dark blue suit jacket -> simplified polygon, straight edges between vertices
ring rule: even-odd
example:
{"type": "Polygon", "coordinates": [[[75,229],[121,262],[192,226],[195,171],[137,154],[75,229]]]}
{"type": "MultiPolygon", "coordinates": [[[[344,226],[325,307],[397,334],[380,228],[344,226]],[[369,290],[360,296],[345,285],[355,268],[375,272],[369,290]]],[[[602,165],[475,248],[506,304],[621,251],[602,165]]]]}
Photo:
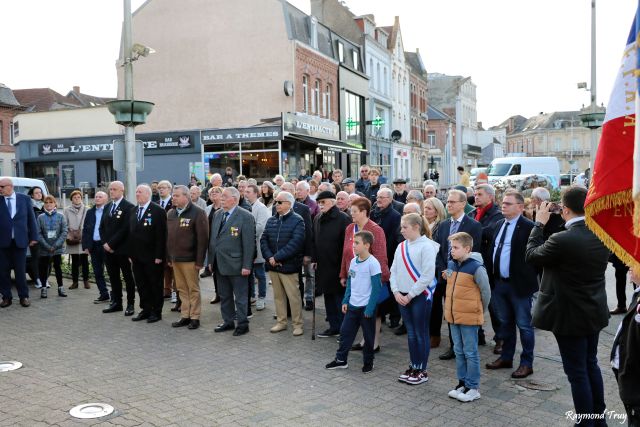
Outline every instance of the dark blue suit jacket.
{"type": "Polygon", "coordinates": [[[10,248],[12,239],[12,230],[13,228],[15,243],[18,248],[26,249],[29,245],[29,241],[38,241],[38,229],[35,216],[30,198],[23,194],[15,193],[16,199],[15,214],[13,218],[10,217],[4,196],[0,196],[0,248],[10,248]]]}
{"type": "MultiPolygon", "coordinates": [[[[440,244],[439,252],[436,259],[436,278],[443,283],[441,272],[447,268],[449,257],[449,243],[448,239],[451,225],[451,218],[448,218],[440,223],[433,240],[440,244]]],[[[480,223],[464,214],[457,232],[465,232],[471,235],[473,239],[473,247],[471,251],[481,253],[482,235],[483,229],[480,223]]]]}
{"type": "Polygon", "coordinates": [[[94,229],[96,221],[96,207],[94,206],[86,212],[85,219],[83,227],[82,240],[82,250],[91,250],[93,245],[93,237],[94,229]]]}

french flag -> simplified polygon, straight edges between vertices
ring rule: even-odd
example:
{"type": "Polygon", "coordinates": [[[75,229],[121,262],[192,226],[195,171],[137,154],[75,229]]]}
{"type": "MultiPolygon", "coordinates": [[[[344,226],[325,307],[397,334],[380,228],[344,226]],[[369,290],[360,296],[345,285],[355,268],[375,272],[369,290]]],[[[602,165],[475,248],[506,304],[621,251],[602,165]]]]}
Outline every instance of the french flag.
{"type": "Polygon", "coordinates": [[[638,91],[640,76],[640,55],[638,55],[640,22],[638,18],[639,7],[624,49],[621,63],[607,108],[587,199],[585,203],[585,213],[587,225],[619,259],[640,272],[640,203],[640,122],[636,121],[636,111],[640,110],[640,97],[638,91]]]}

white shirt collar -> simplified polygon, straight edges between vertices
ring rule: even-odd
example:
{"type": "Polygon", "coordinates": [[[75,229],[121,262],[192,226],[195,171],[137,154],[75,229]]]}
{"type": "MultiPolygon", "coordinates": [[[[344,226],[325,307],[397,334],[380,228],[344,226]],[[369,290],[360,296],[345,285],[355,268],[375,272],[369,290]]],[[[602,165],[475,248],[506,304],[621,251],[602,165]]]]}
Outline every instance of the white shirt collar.
{"type": "Polygon", "coordinates": [[[505,217],[505,223],[513,224],[518,222],[521,216],[522,216],[521,214],[512,219],[506,219],[505,217]]]}
{"type": "MultiPolygon", "coordinates": [[[[143,212],[146,211],[150,203],[150,201],[148,201],[145,205],[141,206],[143,207],[143,212]]],[[[138,207],[140,207],[139,204],[138,207]]]]}
{"type": "Polygon", "coordinates": [[[16,195],[15,190],[11,195],[7,196],[4,197],[7,199],[16,199],[16,195]]]}
{"type": "Polygon", "coordinates": [[[165,207],[171,199],[171,195],[170,195],[166,198],[160,198],[161,201],[165,202],[165,207]]]}
{"type": "Polygon", "coordinates": [[[113,205],[114,205],[118,206],[123,199],[123,197],[120,198],[120,199],[113,201],[112,200],[113,205]]]}
{"type": "Polygon", "coordinates": [[[580,217],[575,217],[565,222],[565,228],[567,228],[571,225],[577,222],[586,220],[584,216],[578,216],[580,217]]]}
{"type": "Polygon", "coordinates": [[[464,211],[463,211],[458,218],[451,217],[452,221],[455,222],[461,222],[465,215],[464,211]]]}

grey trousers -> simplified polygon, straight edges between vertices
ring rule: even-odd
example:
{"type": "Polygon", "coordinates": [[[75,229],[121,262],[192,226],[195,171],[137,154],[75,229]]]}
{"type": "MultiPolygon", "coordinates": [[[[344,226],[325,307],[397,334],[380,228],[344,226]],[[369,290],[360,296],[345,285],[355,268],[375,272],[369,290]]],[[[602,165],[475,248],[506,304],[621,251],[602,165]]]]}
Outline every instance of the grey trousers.
{"type": "Polygon", "coordinates": [[[248,302],[248,294],[247,277],[241,276],[228,276],[217,274],[216,278],[218,282],[218,293],[221,299],[220,303],[221,313],[225,324],[230,325],[234,325],[234,315],[237,315],[237,327],[241,328],[248,327],[249,322],[247,318],[248,302]]]}

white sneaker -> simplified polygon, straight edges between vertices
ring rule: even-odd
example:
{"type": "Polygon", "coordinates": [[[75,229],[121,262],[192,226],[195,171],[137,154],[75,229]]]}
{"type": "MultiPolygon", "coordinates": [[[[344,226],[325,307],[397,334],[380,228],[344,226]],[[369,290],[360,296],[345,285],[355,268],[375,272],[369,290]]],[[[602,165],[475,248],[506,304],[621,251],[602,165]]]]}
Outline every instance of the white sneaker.
{"type": "Polygon", "coordinates": [[[46,281],[46,288],[51,288],[51,287],[48,281],[46,281]]]}
{"type": "Polygon", "coordinates": [[[453,389],[447,395],[451,398],[457,399],[460,394],[464,394],[465,387],[463,386],[465,385],[460,385],[453,389]]]}
{"type": "Polygon", "coordinates": [[[410,377],[413,372],[413,368],[410,368],[408,369],[398,377],[398,381],[406,383],[408,378],[410,377]]]}
{"type": "Polygon", "coordinates": [[[177,303],[177,295],[175,291],[172,291],[171,298],[170,302],[173,303],[177,303]]]}
{"type": "Polygon", "coordinates": [[[421,384],[428,381],[428,375],[426,371],[421,371],[417,369],[411,373],[409,377],[405,380],[406,383],[410,385],[416,385],[421,384]]]}
{"type": "Polygon", "coordinates": [[[35,284],[35,288],[37,289],[41,289],[42,288],[42,284],[40,280],[41,279],[37,279],[35,284]]]}
{"type": "Polygon", "coordinates": [[[456,399],[462,402],[470,402],[475,400],[480,399],[481,395],[477,389],[470,389],[465,393],[459,393],[456,399]]]}
{"type": "Polygon", "coordinates": [[[256,310],[259,311],[264,310],[265,308],[265,299],[263,298],[258,298],[257,302],[256,303],[256,310]]]}

